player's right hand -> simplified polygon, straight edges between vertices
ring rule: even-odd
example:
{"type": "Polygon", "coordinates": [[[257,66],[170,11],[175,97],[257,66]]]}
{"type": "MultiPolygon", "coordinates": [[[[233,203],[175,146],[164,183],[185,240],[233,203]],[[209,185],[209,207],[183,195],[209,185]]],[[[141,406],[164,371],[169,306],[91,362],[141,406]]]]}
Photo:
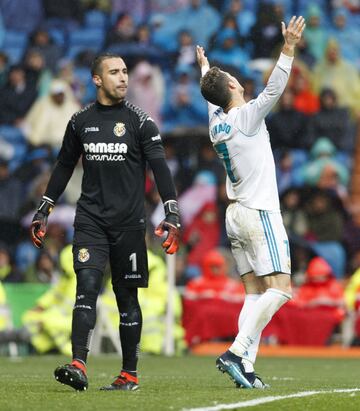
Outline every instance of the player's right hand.
{"type": "Polygon", "coordinates": [[[52,210],[54,206],[54,204],[49,198],[43,197],[36,213],[33,218],[30,232],[32,241],[34,245],[38,248],[43,248],[43,242],[47,229],[48,217],[52,210]]]}
{"type": "Polygon", "coordinates": [[[33,219],[31,226],[31,238],[34,245],[38,248],[43,248],[43,240],[45,236],[47,229],[47,216],[42,213],[36,213],[33,219]]]}
{"type": "Polygon", "coordinates": [[[204,48],[201,46],[197,45],[196,48],[196,53],[197,61],[201,69],[203,67],[209,68],[210,66],[207,57],[206,57],[204,48]]]}
{"type": "Polygon", "coordinates": [[[166,239],[163,241],[162,246],[167,254],[173,254],[177,252],[179,248],[180,236],[180,227],[181,229],[178,205],[176,200],[168,200],[164,205],[165,214],[165,218],[158,226],[155,230],[155,234],[160,237],[167,231],[168,233],[166,239]]]}

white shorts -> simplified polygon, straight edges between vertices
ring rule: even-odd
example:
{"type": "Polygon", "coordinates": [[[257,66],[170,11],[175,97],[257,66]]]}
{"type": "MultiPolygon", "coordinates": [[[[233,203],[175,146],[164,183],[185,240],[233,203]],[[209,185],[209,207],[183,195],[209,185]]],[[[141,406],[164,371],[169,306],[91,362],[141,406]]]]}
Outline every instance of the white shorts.
{"type": "Polygon", "coordinates": [[[239,274],[243,275],[252,271],[258,276],[262,276],[277,272],[291,274],[291,267],[289,247],[289,241],[283,223],[280,211],[269,211],[252,209],[242,206],[240,203],[236,202],[229,205],[226,212],[226,226],[227,234],[231,244],[233,255],[236,261],[239,274]]]}

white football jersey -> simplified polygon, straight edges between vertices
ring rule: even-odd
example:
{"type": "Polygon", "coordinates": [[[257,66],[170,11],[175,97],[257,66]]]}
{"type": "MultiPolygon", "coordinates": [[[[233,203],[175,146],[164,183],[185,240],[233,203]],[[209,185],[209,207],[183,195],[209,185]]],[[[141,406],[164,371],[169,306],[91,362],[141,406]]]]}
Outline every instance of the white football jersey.
{"type": "MultiPolygon", "coordinates": [[[[229,199],[238,201],[245,207],[261,210],[279,210],[279,198],[277,186],[274,160],[268,133],[264,119],[279,99],[286,86],[291,69],[293,58],[281,54],[264,90],[256,99],[252,100],[240,107],[234,107],[227,114],[220,108],[209,103],[209,126],[210,138],[216,151],[223,162],[227,173],[226,189],[229,199]]],[[[202,70],[204,75],[207,70],[202,70]]]]}

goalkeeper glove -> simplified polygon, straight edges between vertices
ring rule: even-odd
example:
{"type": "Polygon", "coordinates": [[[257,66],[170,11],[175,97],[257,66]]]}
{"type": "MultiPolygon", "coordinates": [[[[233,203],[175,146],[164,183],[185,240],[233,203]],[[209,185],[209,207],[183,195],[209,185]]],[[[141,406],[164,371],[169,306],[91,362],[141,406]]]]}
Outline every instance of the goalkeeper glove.
{"type": "Polygon", "coordinates": [[[38,248],[43,248],[43,240],[47,230],[47,225],[48,217],[52,210],[54,206],[54,202],[50,198],[43,196],[39,206],[36,213],[33,218],[31,226],[31,238],[34,245],[38,248]]]}
{"type": "Polygon", "coordinates": [[[163,241],[162,246],[167,254],[172,254],[176,253],[179,247],[180,227],[181,229],[178,205],[177,200],[170,200],[164,203],[165,218],[158,226],[155,231],[155,234],[159,237],[163,235],[166,230],[168,233],[167,238],[163,241]]]}

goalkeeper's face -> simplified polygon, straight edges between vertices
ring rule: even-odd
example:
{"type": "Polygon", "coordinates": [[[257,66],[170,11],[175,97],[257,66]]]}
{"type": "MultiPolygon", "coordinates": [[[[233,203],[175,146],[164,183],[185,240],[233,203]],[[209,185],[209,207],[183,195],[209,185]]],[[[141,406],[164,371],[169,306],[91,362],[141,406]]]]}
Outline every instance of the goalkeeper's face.
{"type": "Polygon", "coordinates": [[[97,80],[96,84],[103,95],[109,100],[113,102],[117,102],[121,101],[125,98],[127,90],[128,84],[128,73],[127,68],[124,62],[121,58],[107,58],[102,63],[101,72],[98,76],[96,74],[97,80]]]}

